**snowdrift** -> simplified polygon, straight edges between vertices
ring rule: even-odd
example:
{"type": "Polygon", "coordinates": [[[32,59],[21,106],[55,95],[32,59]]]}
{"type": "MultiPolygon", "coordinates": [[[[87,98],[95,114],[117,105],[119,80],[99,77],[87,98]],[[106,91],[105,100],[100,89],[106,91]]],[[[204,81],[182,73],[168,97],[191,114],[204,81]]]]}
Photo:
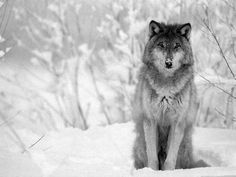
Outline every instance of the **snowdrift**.
{"type": "Polygon", "coordinates": [[[19,152],[19,150],[2,135],[0,139],[0,177],[43,177],[107,177],[157,177],[208,177],[224,176],[231,177],[236,176],[236,130],[204,128],[195,128],[193,143],[195,157],[204,159],[214,167],[183,170],[165,171],[154,171],[147,168],[140,170],[135,170],[132,166],[132,157],[131,159],[132,145],[134,140],[133,123],[129,122],[130,123],[116,124],[104,127],[93,127],[86,131],[82,131],[78,129],[68,128],[55,132],[51,132],[45,135],[41,140],[34,144],[40,137],[24,130],[18,132],[27,148],[25,152],[19,152]]]}

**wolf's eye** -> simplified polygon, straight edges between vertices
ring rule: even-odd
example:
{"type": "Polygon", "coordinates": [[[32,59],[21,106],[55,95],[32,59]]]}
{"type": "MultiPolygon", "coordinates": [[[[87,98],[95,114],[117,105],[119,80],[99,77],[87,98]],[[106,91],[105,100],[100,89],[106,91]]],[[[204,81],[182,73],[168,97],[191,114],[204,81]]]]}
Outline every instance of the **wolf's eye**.
{"type": "Polygon", "coordinates": [[[157,45],[162,48],[164,48],[165,47],[163,42],[159,42],[157,45]]]}
{"type": "Polygon", "coordinates": [[[175,49],[179,49],[181,47],[180,43],[176,43],[174,47],[175,49]]]}

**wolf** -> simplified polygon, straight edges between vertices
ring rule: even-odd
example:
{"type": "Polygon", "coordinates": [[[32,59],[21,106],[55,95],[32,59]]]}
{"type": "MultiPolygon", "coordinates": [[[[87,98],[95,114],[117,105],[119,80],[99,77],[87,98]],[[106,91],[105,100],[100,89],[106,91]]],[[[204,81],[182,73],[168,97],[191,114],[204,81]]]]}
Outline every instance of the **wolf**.
{"type": "Polygon", "coordinates": [[[160,23],[152,20],[149,25],[149,38],[144,50],[141,68],[139,72],[138,82],[133,103],[133,117],[135,124],[136,137],[133,149],[134,167],[138,169],[146,167],[150,167],[154,170],[171,170],[181,168],[191,168],[195,167],[208,166],[204,161],[195,162],[193,158],[192,149],[192,134],[197,110],[196,87],[194,83],[194,63],[192,50],[190,41],[191,23],[181,24],[170,24],[160,23]]]}

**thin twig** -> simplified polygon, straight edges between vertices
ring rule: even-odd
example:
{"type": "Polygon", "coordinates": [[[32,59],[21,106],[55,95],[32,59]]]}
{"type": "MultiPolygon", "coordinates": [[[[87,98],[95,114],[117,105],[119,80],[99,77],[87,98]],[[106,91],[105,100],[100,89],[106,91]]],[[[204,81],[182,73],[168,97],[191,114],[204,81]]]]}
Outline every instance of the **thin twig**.
{"type": "MultiPolygon", "coordinates": [[[[215,111],[219,114],[225,118],[226,118],[226,115],[216,108],[215,107],[215,111]]],[[[233,115],[233,120],[236,121],[236,117],[234,116],[233,115]]]]}
{"type": "Polygon", "coordinates": [[[26,151],[26,149],[25,145],[20,137],[14,128],[9,124],[8,124],[6,119],[5,118],[4,114],[0,112],[0,116],[4,122],[5,122],[9,129],[13,134],[17,140],[20,145],[19,146],[21,147],[23,151],[26,151]]]}
{"type": "Polygon", "coordinates": [[[22,90],[30,92],[34,94],[39,98],[45,103],[48,104],[46,105],[52,109],[50,110],[52,110],[71,126],[72,124],[60,113],[61,112],[57,110],[47,99],[43,97],[38,93],[35,91],[31,89],[21,85],[21,83],[17,82],[17,79],[15,82],[8,78],[4,76],[0,75],[0,79],[1,78],[10,83],[22,89],[22,90]]]}
{"type": "Polygon", "coordinates": [[[203,78],[205,80],[210,84],[215,87],[227,94],[234,98],[235,100],[236,98],[236,97],[230,93],[220,87],[213,83],[209,80],[203,76],[199,74],[199,76],[203,78]]]}
{"type": "Polygon", "coordinates": [[[229,6],[228,7],[232,8],[235,12],[236,10],[236,8],[226,0],[224,0],[225,4],[229,6]]]}
{"type": "MultiPolygon", "coordinates": [[[[41,139],[46,135],[42,135],[37,141],[28,147],[28,149],[32,148],[34,146],[40,141],[41,141],[41,139]]],[[[22,153],[26,152],[28,150],[25,149],[22,153]]]]}
{"type": "Polygon", "coordinates": [[[80,102],[79,97],[79,85],[78,81],[79,69],[79,59],[76,59],[75,73],[74,78],[75,76],[74,81],[74,87],[75,87],[74,89],[76,98],[76,102],[79,113],[83,124],[83,128],[84,130],[88,129],[88,126],[85,115],[80,102]]]}
{"type": "Polygon", "coordinates": [[[213,37],[215,41],[216,42],[218,47],[220,51],[221,56],[222,56],[227,66],[230,71],[230,72],[235,80],[236,80],[235,74],[234,73],[230,66],[226,57],[219,42],[219,40],[218,40],[216,35],[210,27],[203,18],[202,22],[203,20],[203,23],[206,27],[213,37]]]}
{"type": "Polygon", "coordinates": [[[8,124],[10,120],[14,119],[17,115],[20,115],[18,114],[22,111],[18,111],[15,115],[7,119],[2,123],[1,122],[0,127],[6,124],[8,124]]]}
{"type": "Polygon", "coordinates": [[[4,28],[3,31],[1,35],[4,35],[5,32],[9,22],[10,17],[11,17],[13,6],[15,1],[13,0],[12,5],[9,4],[9,9],[10,7],[9,11],[10,11],[7,16],[7,20],[5,26],[4,24],[4,28]],[[12,6],[12,7],[11,8],[11,6],[12,6]]]}
{"type": "Polygon", "coordinates": [[[4,30],[1,30],[2,26],[4,29],[3,24],[3,23],[5,19],[6,12],[8,5],[8,0],[6,0],[6,2],[2,5],[4,6],[3,15],[2,19],[0,23],[0,26],[1,35],[3,34],[2,31],[4,30]]]}
{"type": "Polygon", "coordinates": [[[53,95],[55,96],[55,99],[59,108],[59,111],[58,111],[61,115],[62,119],[63,119],[66,126],[69,125],[73,126],[71,125],[73,124],[68,121],[68,118],[66,118],[67,116],[65,114],[65,110],[62,105],[59,99],[61,96],[58,94],[53,95]]]}
{"type": "MultiPolygon", "coordinates": [[[[231,96],[228,96],[227,100],[225,113],[226,117],[226,125],[228,128],[232,128],[233,126],[233,124],[232,123],[234,118],[233,117],[233,111],[234,113],[233,108],[233,101],[231,96]]],[[[231,93],[233,96],[234,92],[234,87],[232,87],[231,89],[231,93]]]]}
{"type": "Polygon", "coordinates": [[[34,146],[40,141],[42,141],[40,140],[46,136],[44,135],[42,135],[37,141],[28,147],[28,149],[32,148],[34,146]]]}
{"type": "Polygon", "coordinates": [[[104,98],[100,92],[98,87],[97,85],[96,78],[95,78],[93,69],[91,65],[89,65],[89,69],[92,77],[94,87],[97,94],[98,99],[100,102],[102,106],[101,105],[102,109],[102,110],[107,120],[107,123],[110,124],[111,124],[110,118],[105,108],[104,98]]]}

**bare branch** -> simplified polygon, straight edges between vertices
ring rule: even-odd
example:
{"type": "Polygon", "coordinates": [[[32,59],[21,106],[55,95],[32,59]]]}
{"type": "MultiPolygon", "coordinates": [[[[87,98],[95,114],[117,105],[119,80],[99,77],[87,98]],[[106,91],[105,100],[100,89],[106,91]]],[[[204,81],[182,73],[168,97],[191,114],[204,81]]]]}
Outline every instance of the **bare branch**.
{"type": "MultiPolygon", "coordinates": [[[[228,128],[232,128],[233,126],[233,118],[234,120],[233,115],[234,112],[233,107],[233,103],[232,96],[228,96],[226,105],[226,109],[225,113],[226,117],[226,125],[228,128]]],[[[234,87],[232,87],[231,90],[231,95],[235,94],[234,93],[234,87]]]]}
{"type": "Polygon", "coordinates": [[[5,123],[8,127],[9,129],[13,134],[17,140],[17,141],[19,144],[19,145],[23,152],[26,151],[26,147],[22,140],[16,131],[11,125],[7,123],[7,119],[6,119],[4,114],[1,112],[0,111],[0,116],[1,118],[5,123]]]}
{"type": "Polygon", "coordinates": [[[219,40],[218,40],[216,35],[214,31],[210,28],[209,24],[207,24],[207,23],[203,18],[202,21],[205,26],[211,34],[215,41],[219,49],[220,53],[224,60],[231,74],[236,81],[235,73],[234,75],[234,73],[230,66],[226,57],[219,42],[219,40]]]}
{"type": "MultiPolygon", "coordinates": [[[[215,109],[215,110],[217,113],[225,118],[227,116],[223,113],[221,112],[223,111],[221,111],[216,108],[215,109]]],[[[236,121],[236,117],[234,116],[233,115],[233,120],[236,121]]]]}
{"type": "Polygon", "coordinates": [[[199,74],[199,76],[205,80],[210,84],[215,87],[227,94],[234,98],[235,100],[236,98],[236,97],[230,93],[218,86],[214,83],[213,83],[209,80],[203,76],[199,74]]]}
{"type": "Polygon", "coordinates": [[[70,125],[71,125],[73,124],[69,122],[67,118],[62,115],[60,111],[59,111],[46,99],[40,95],[40,94],[33,90],[27,87],[22,86],[21,83],[17,82],[18,81],[13,81],[10,79],[4,76],[0,75],[0,79],[1,78],[10,83],[20,88],[24,91],[33,93],[36,97],[40,98],[45,104],[47,104],[48,107],[51,108],[52,111],[61,117],[64,121],[70,125]]]}
{"type": "MultiPolygon", "coordinates": [[[[41,139],[46,135],[42,135],[37,141],[28,147],[28,149],[32,148],[34,146],[40,141],[41,141],[41,139]]],[[[26,149],[22,152],[22,153],[26,152],[26,149]]]]}
{"type": "MultiPolygon", "coordinates": [[[[0,31],[3,26],[4,29],[3,24],[3,23],[5,19],[7,9],[8,5],[8,0],[5,0],[7,1],[3,4],[2,9],[4,6],[2,21],[1,19],[0,27],[0,31]]],[[[0,33],[3,34],[3,32],[0,33]]],[[[3,30],[2,29],[2,31],[3,31],[3,30]]]]}
{"type": "Polygon", "coordinates": [[[36,145],[40,140],[41,142],[41,139],[46,135],[42,135],[36,142],[29,146],[29,149],[36,145]]]}
{"type": "MultiPolygon", "coordinates": [[[[13,6],[15,1],[13,0],[12,4],[9,3],[8,7],[9,5],[9,10],[7,11],[9,11],[7,16],[6,19],[6,23],[5,24],[2,32],[1,35],[4,35],[5,32],[9,22],[10,16],[11,18],[12,10],[13,6]]],[[[7,2],[7,5],[9,0],[7,0],[6,4],[7,2]]]]}
{"type": "Polygon", "coordinates": [[[4,125],[9,123],[9,121],[13,119],[18,115],[20,115],[18,114],[22,111],[18,111],[15,115],[9,118],[4,120],[4,122],[0,124],[0,127],[4,125]]]}
{"type": "Polygon", "coordinates": [[[79,113],[83,124],[83,128],[84,130],[88,129],[88,126],[85,115],[82,108],[79,98],[79,86],[78,82],[79,66],[79,59],[76,60],[76,61],[74,81],[74,87],[75,87],[74,89],[76,97],[76,102],[79,113]]]}
{"type": "Polygon", "coordinates": [[[104,108],[106,107],[104,102],[104,98],[102,94],[100,92],[99,87],[98,89],[96,78],[95,78],[93,69],[91,65],[89,65],[89,69],[92,77],[94,87],[97,94],[98,100],[99,100],[101,104],[102,110],[106,118],[108,124],[111,124],[110,117],[108,114],[107,110],[104,108]]]}

